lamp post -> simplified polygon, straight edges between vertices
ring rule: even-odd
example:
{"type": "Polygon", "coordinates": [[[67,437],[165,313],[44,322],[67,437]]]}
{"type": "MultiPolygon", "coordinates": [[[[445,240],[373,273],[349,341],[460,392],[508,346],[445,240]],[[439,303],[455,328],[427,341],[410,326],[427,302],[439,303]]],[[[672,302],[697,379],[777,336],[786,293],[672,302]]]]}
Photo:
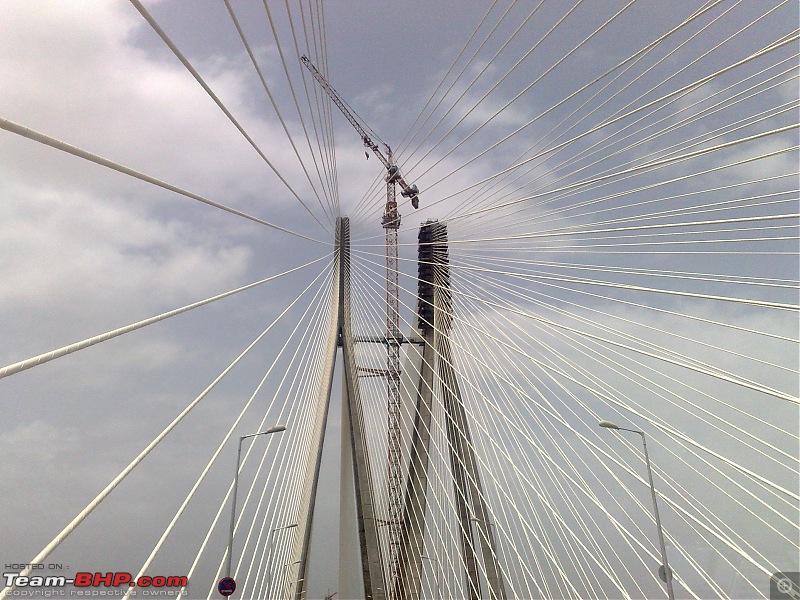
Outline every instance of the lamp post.
{"type": "Polygon", "coordinates": [[[265,431],[246,435],[240,437],[238,445],[237,458],[234,482],[229,535],[228,544],[228,548],[226,566],[226,577],[231,578],[232,554],[234,529],[235,525],[235,517],[236,501],[238,485],[238,477],[241,455],[241,449],[243,440],[252,437],[286,431],[286,425],[279,424],[265,431]]]}
{"type": "Polygon", "coordinates": [[[599,426],[608,429],[632,432],[641,435],[652,498],[662,560],[662,564],[659,569],[659,576],[666,584],[668,596],[669,600],[675,600],[674,592],[672,584],[672,573],[668,565],[665,543],[657,503],[650,461],[647,449],[645,433],[639,430],[624,428],[605,420],[599,421],[599,426]]]}
{"type": "MultiPolygon", "coordinates": [[[[487,521],[483,520],[473,516],[470,519],[470,523],[482,524],[487,526],[490,528],[494,527],[494,523],[487,521]]],[[[488,531],[487,536],[483,536],[483,531],[478,530],[479,543],[483,544],[483,538],[486,537],[488,542],[488,531]]],[[[492,552],[496,552],[494,547],[491,547],[492,552]]],[[[479,586],[481,586],[481,581],[479,576],[479,586]]],[[[482,589],[479,589],[479,593],[483,594],[482,593],[482,589]]],[[[472,530],[470,533],[472,539],[472,530]]],[[[490,586],[489,582],[486,584],[490,586]]],[[[491,546],[494,546],[493,542],[491,546]]],[[[495,561],[497,558],[495,555],[495,561]]]]}
{"type": "Polygon", "coordinates": [[[436,594],[436,598],[441,598],[441,565],[439,559],[430,557],[424,555],[420,555],[420,558],[427,560],[431,562],[435,561],[437,564],[436,575],[437,585],[436,594]]]}
{"type": "Polygon", "coordinates": [[[284,526],[275,528],[271,530],[267,546],[268,555],[267,562],[267,575],[268,579],[267,586],[267,592],[266,597],[269,598],[270,587],[271,581],[272,571],[271,567],[272,563],[272,555],[271,551],[272,539],[273,534],[277,531],[285,530],[297,527],[297,523],[284,526]]]}

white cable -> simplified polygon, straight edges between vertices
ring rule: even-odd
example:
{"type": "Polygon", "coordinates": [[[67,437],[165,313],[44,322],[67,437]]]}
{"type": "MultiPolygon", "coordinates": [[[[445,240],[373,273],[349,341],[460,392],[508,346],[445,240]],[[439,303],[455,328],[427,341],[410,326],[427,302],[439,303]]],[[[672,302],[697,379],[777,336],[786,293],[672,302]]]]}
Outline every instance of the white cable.
{"type": "Polygon", "coordinates": [[[327,243],[282,227],[190,192],[135,170],[76,147],[0,117],[0,128],[37,142],[44,144],[127,175],[225,211],[255,222],[297,237],[322,244],[327,243]]]}
{"type": "Polygon", "coordinates": [[[299,266],[250,284],[161,314],[120,328],[115,329],[31,358],[0,368],[0,378],[14,374],[97,344],[168,318],[263,284],[318,262],[331,256],[325,256],[299,266]]]}
{"type": "Polygon", "coordinates": [[[294,197],[320,226],[324,231],[330,231],[317,218],[305,203],[249,135],[190,63],[139,0],[129,0],[133,5],[196,80],[258,154],[294,197]]]}
{"type": "MultiPolygon", "coordinates": [[[[38,554],[38,555],[28,562],[29,566],[21,572],[19,576],[27,576],[32,570],[32,566],[43,562],[59,544],[66,539],[79,524],[114,490],[131,471],[143,461],[146,457],[183,419],[244,357],[272,328],[278,322],[277,318],[250,344],[188,405],[170,423],[153,441],[149,443],[141,453],[126,467],[38,554]]],[[[6,599],[16,586],[7,586],[0,593],[0,600],[6,599]]]]}

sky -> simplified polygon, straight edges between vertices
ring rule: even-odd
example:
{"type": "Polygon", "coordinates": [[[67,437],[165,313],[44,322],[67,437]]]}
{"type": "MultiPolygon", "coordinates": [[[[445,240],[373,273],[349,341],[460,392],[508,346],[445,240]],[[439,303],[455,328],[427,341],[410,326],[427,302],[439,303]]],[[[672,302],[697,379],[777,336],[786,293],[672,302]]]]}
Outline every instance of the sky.
{"type": "MultiPolygon", "coordinates": [[[[143,4],[273,166],[268,166],[129,1],[6,1],[0,4],[0,117],[316,241],[279,231],[13,134],[0,130],[0,299],[3,366],[310,263],[264,285],[0,380],[0,554],[4,564],[26,563],[37,554],[276,318],[268,334],[47,559],[54,572],[139,570],[228,430],[234,431],[147,573],[184,576],[203,545],[189,597],[206,597],[224,552],[236,437],[282,421],[289,430],[255,442],[253,452],[265,452],[266,475],[249,462],[240,478],[259,483],[242,512],[244,525],[264,514],[259,553],[276,548],[268,579],[286,566],[290,537],[275,529],[293,524],[319,382],[333,237],[329,212],[352,217],[359,264],[354,283],[359,332],[381,331],[383,249],[381,168],[338,112],[313,115],[333,122],[335,157],[318,155],[316,133],[307,141],[291,95],[297,93],[309,129],[313,127],[292,35],[318,60],[312,29],[326,45],[324,72],[359,117],[395,149],[404,173],[422,189],[420,211],[400,203],[401,313],[404,331],[412,331],[416,284],[416,229],[423,220],[449,218],[459,319],[454,329],[465,396],[488,496],[501,499],[492,507],[505,546],[542,561],[536,531],[561,540],[570,527],[621,537],[609,518],[639,531],[643,546],[655,552],[647,489],[628,471],[588,450],[595,442],[640,472],[636,444],[617,445],[591,423],[596,414],[643,428],[643,417],[670,426],[652,427],[654,457],[673,478],[663,516],[673,527],[670,549],[697,597],[768,595],[768,565],[796,571],[797,509],[702,449],[676,441],[681,435],[797,493],[796,458],[797,405],[702,373],[707,366],[797,397],[797,346],[775,336],[797,337],[797,311],[630,289],[634,286],[797,305],[797,230],[751,231],[736,223],[719,236],[767,236],[766,242],[724,245],[742,254],[648,254],[639,250],[674,250],[682,240],[627,251],[625,237],[509,238],[550,232],[549,226],[602,228],[601,221],[681,208],[668,218],[695,221],[796,213],[796,204],[689,212],[713,201],[698,191],[762,178],[769,181],[713,194],[720,201],[752,197],[796,199],[797,151],[653,188],[662,181],[797,145],[797,128],[651,171],[589,184],[585,180],[661,158],[796,124],[797,80],[777,73],[797,67],[796,42],[677,99],[665,119],[644,111],[642,125],[667,136],[602,150],[607,129],[625,137],[630,120],[585,136],[490,201],[462,204],[484,179],[533,154],[539,139],[551,148],[588,128],[733,64],[797,28],[797,12],[791,2],[723,2],[677,43],[657,49],[596,98],[592,118],[562,134],[591,92],[560,102],[681,22],[703,3],[637,1],[585,46],[578,44],[628,3],[546,1],[528,21],[538,2],[322,2],[291,4],[293,31],[283,3],[268,2],[293,85],[291,89],[262,1],[237,0],[231,3],[305,165],[304,172],[222,2],[162,0],[143,4]],[[678,510],[696,507],[691,491],[750,541],[749,562],[726,546],[678,510]],[[558,465],[589,482],[602,466],[616,481],[595,491],[599,504],[570,512],[558,492],[558,465]],[[680,119],[725,96],[773,75],[785,82],[680,128],[680,119]],[[315,168],[335,160],[337,207],[329,206],[315,168]],[[572,380],[548,381],[546,364],[561,352],[572,362],[572,380]],[[647,279],[634,271],[714,273],[719,277],[647,279]],[[533,522],[553,504],[564,507],[565,523],[533,522]],[[757,452],[743,441],[742,427],[775,447],[757,452]],[[730,128],[694,147],[678,145],[718,127],[730,128]],[[568,278],[604,278],[619,287],[590,287],[568,278]],[[731,278],[771,278],[768,286],[733,285],[731,278]],[[272,363],[269,375],[240,421],[234,421],[272,363]],[[736,124],[763,111],[777,113],[737,131],[736,124]],[[507,208],[464,216],[491,203],[512,202],[507,208]],[[546,262],[580,264],[581,270],[556,270],[546,262]],[[643,203],[672,195],[679,199],[645,208],[643,203]],[[665,350],[672,363],[644,354],[665,350]],[[514,132],[486,156],[474,157],[514,132]],[[516,516],[504,504],[526,505],[516,516]],[[254,507],[264,490],[264,510],[254,507]]],[[[337,590],[339,375],[337,368],[320,485],[309,598],[337,590]]],[[[648,596],[663,592],[639,546],[618,545],[618,563],[631,565],[625,589],[648,596]]],[[[369,420],[378,432],[386,418],[380,380],[363,380],[369,420]]],[[[550,549],[577,571],[579,546],[550,549]]],[[[441,429],[435,473],[446,477],[448,458],[441,429]]],[[[448,481],[432,482],[431,501],[447,498],[448,481]]],[[[609,597],[623,597],[602,573],[597,586],[609,597]]],[[[382,355],[362,349],[360,359],[380,367],[382,355]]],[[[237,528],[243,564],[254,553],[237,528]]],[[[380,457],[387,443],[375,432],[369,440],[380,457]]],[[[568,589],[550,572],[553,597],[568,589]]],[[[436,555],[440,566],[454,553],[449,545],[436,555]]],[[[374,476],[380,482],[385,466],[379,457],[374,476]]],[[[307,78],[310,104],[318,92],[307,78]]]]}

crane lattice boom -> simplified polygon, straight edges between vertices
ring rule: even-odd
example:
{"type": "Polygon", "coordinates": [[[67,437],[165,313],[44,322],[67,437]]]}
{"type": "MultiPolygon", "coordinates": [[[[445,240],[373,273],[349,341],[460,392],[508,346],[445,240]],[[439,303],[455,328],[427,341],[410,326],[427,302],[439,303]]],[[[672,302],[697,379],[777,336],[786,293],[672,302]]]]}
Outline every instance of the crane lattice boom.
{"type": "MultiPolygon", "coordinates": [[[[371,138],[366,130],[351,112],[342,98],[312,63],[306,55],[301,56],[302,62],[359,134],[365,147],[369,148],[382,163],[387,171],[387,177],[402,188],[401,196],[410,198],[414,209],[418,208],[418,189],[416,185],[409,185],[404,179],[397,166],[392,164],[390,160],[381,151],[379,147],[371,138]]],[[[396,227],[399,228],[399,214],[396,220],[396,227]]],[[[384,218],[384,226],[387,226],[388,219],[384,218]]],[[[391,149],[387,146],[388,153],[391,158],[391,149]]],[[[394,220],[390,220],[388,224],[394,224],[394,220]]]]}

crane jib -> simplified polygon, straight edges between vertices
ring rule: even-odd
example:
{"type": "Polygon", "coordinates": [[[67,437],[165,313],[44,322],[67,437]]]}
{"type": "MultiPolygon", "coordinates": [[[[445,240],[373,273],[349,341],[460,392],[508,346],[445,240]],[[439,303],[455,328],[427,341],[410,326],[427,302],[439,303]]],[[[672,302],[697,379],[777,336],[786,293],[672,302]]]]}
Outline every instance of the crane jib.
{"type": "MultiPolygon", "coordinates": [[[[400,186],[402,196],[410,199],[412,206],[417,210],[419,203],[419,191],[416,185],[409,185],[400,173],[398,166],[393,164],[380,150],[378,146],[371,138],[364,127],[351,112],[342,98],[313,64],[307,56],[303,55],[301,60],[305,66],[349,122],[359,134],[365,147],[369,148],[382,163],[387,171],[387,182],[391,181],[400,186]]],[[[391,151],[387,145],[387,150],[391,156],[391,151]]]]}

